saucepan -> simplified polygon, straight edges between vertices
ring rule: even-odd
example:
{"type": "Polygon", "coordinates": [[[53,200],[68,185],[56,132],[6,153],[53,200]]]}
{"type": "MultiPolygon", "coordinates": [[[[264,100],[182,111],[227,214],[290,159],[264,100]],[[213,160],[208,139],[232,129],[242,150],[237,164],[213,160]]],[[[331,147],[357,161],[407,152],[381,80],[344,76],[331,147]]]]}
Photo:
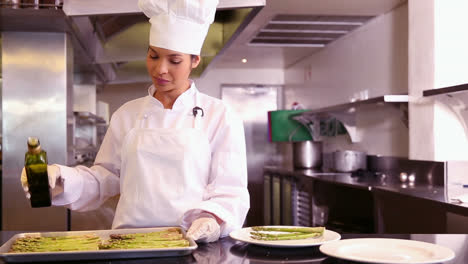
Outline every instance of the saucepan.
{"type": "Polygon", "coordinates": [[[365,152],[349,150],[338,150],[333,153],[333,169],[338,172],[352,172],[356,171],[360,169],[365,170],[367,169],[367,155],[365,152]]]}

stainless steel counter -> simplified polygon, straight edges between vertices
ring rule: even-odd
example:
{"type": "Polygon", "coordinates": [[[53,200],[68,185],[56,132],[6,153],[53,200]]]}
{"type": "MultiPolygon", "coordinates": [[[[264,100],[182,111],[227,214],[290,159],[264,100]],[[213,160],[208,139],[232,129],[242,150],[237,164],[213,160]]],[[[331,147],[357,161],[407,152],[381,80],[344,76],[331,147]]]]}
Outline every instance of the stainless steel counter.
{"type": "MultiPolygon", "coordinates": [[[[180,257],[154,258],[125,260],[111,260],[81,261],[78,263],[133,263],[138,264],[155,263],[178,263],[182,264],[189,263],[294,263],[331,264],[342,264],[351,262],[330,257],[322,254],[317,247],[295,248],[290,249],[280,248],[272,248],[257,246],[235,241],[230,238],[223,238],[216,242],[207,244],[199,244],[199,247],[191,255],[180,257]]],[[[420,235],[416,234],[376,235],[368,234],[364,235],[348,234],[344,234],[341,239],[358,238],[391,238],[408,239],[433,243],[450,248],[455,252],[456,256],[453,260],[443,263],[446,264],[464,264],[468,263],[468,235],[464,234],[426,234],[420,235]]],[[[0,233],[2,244],[18,232],[10,231],[4,231],[0,233]]]]}
{"type": "Polygon", "coordinates": [[[296,225],[311,226],[322,225],[333,230],[344,233],[427,233],[468,233],[468,204],[455,203],[448,198],[447,193],[440,178],[440,172],[431,174],[418,173],[420,179],[413,184],[401,183],[396,170],[392,171],[385,176],[381,173],[363,173],[358,176],[350,173],[339,173],[276,167],[264,167],[264,177],[265,181],[264,192],[264,224],[283,225],[296,225]],[[426,181],[422,175],[434,175],[435,181],[426,181]]]}
{"type": "Polygon", "coordinates": [[[301,179],[305,178],[314,181],[320,181],[353,188],[372,191],[388,192],[409,197],[410,198],[421,199],[433,202],[445,207],[446,209],[463,215],[468,216],[468,203],[461,204],[455,203],[449,200],[446,194],[446,189],[442,186],[436,185],[432,185],[425,183],[420,183],[416,182],[413,186],[407,183],[403,184],[397,179],[390,177],[374,176],[352,177],[351,173],[325,173],[314,170],[295,170],[290,168],[270,167],[264,167],[265,173],[269,173],[285,175],[301,179]]]}

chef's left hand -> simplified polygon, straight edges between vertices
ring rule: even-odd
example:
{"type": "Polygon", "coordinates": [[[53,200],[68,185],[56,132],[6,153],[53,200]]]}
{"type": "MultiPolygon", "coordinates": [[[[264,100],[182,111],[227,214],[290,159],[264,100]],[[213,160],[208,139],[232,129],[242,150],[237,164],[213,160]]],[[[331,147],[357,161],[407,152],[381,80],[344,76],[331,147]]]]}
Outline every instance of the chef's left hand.
{"type": "Polygon", "coordinates": [[[216,218],[212,215],[208,213],[204,213],[197,219],[193,221],[190,227],[187,232],[187,236],[193,239],[198,242],[213,242],[218,240],[220,236],[220,226],[216,218]]]}

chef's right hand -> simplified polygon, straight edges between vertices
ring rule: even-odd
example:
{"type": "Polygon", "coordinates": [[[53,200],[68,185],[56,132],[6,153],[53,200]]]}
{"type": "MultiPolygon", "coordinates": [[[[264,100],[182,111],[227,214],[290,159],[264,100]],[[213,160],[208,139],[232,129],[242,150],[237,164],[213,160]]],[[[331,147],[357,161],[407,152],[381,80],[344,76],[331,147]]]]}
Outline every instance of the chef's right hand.
{"type": "MultiPolygon", "coordinates": [[[[52,191],[52,197],[53,197],[63,192],[63,185],[61,181],[60,173],[60,169],[58,166],[54,165],[47,165],[47,169],[49,184],[49,186],[52,191]]],[[[31,195],[29,191],[29,186],[28,184],[26,172],[24,167],[23,166],[21,177],[21,183],[24,191],[27,198],[30,199],[31,195]]]]}

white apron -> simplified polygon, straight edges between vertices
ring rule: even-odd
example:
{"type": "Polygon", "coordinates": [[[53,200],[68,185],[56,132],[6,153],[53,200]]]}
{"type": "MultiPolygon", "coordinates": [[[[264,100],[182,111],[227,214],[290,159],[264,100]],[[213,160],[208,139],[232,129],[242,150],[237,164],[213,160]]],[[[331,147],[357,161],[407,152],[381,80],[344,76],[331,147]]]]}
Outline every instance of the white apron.
{"type": "MultiPolygon", "coordinates": [[[[150,129],[144,128],[144,123],[151,113],[140,111],[134,126],[123,140],[121,158],[120,197],[113,223],[112,228],[146,227],[165,226],[176,226],[181,224],[182,217],[186,211],[193,208],[202,201],[204,190],[208,183],[211,159],[211,153],[208,138],[202,131],[198,129],[200,120],[203,118],[200,110],[194,117],[193,108],[189,108],[178,114],[187,115],[185,126],[177,129],[171,128],[150,129]]],[[[195,93],[195,108],[198,100],[198,93],[195,93]]],[[[145,106],[152,98],[148,97],[145,101],[145,106]]],[[[156,114],[168,114],[166,113],[152,113],[156,114]]],[[[169,111],[157,109],[159,111],[169,111]]]]}

